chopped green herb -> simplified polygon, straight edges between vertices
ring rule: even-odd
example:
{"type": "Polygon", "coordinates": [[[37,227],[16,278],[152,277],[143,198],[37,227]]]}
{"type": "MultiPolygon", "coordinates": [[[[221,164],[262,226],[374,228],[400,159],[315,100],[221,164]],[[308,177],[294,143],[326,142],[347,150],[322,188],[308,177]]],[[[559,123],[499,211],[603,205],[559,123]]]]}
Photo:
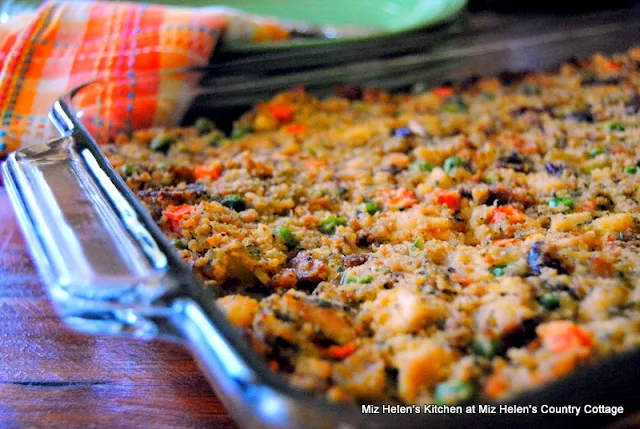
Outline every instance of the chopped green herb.
{"type": "Polygon", "coordinates": [[[601,154],[605,153],[605,149],[600,147],[598,147],[596,148],[590,149],[587,153],[589,157],[593,158],[601,154]]]}
{"type": "Polygon", "coordinates": [[[428,172],[432,171],[434,167],[431,163],[427,162],[416,162],[410,166],[410,171],[428,172]]]}
{"type": "Polygon", "coordinates": [[[541,88],[537,85],[530,83],[524,83],[520,88],[521,92],[525,95],[530,96],[536,96],[541,94],[542,92],[541,88]]]}
{"type": "Polygon", "coordinates": [[[465,166],[465,162],[458,156],[454,156],[447,158],[444,162],[443,167],[444,171],[448,173],[452,171],[454,169],[459,167],[463,167],[465,166]]]}
{"type": "Polygon", "coordinates": [[[223,137],[223,136],[219,131],[215,131],[206,135],[204,138],[207,145],[213,147],[218,147],[222,141],[223,137]]]}
{"type": "Polygon", "coordinates": [[[196,120],[194,125],[196,130],[200,136],[202,136],[209,133],[214,130],[215,126],[213,122],[207,118],[201,117],[196,120]]]}
{"type": "Polygon", "coordinates": [[[157,169],[162,170],[168,170],[169,168],[172,164],[170,161],[163,161],[157,164],[157,169]]]}
{"type": "Polygon", "coordinates": [[[231,194],[224,197],[221,202],[222,205],[237,212],[242,211],[246,209],[246,204],[244,199],[242,196],[235,194],[231,194]]]}
{"type": "Polygon", "coordinates": [[[484,357],[489,359],[497,355],[498,355],[504,351],[504,347],[501,341],[497,338],[493,339],[488,337],[484,335],[479,335],[474,338],[472,343],[472,347],[473,353],[479,356],[484,357]]]}
{"type": "Polygon", "coordinates": [[[285,227],[280,227],[275,230],[275,234],[280,238],[288,249],[295,248],[298,243],[298,241],[289,228],[285,227]]]}
{"type": "Polygon", "coordinates": [[[376,213],[381,211],[381,209],[380,205],[374,202],[367,202],[363,205],[366,211],[369,215],[373,215],[376,213]]]}
{"type": "Polygon", "coordinates": [[[635,175],[638,171],[638,167],[636,166],[629,166],[624,168],[624,173],[630,175],[635,175]]]}
{"type": "Polygon", "coordinates": [[[154,151],[167,151],[172,144],[175,143],[176,139],[164,133],[160,133],[154,137],[151,141],[150,145],[150,149],[154,151]]]}
{"type": "Polygon", "coordinates": [[[549,202],[549,207],[552,208],[565,208],[569,210],[570,210],[574,208],[574,203],[572,199],[568,197],[553,197],[549,202]]]}
{"type": "Polygon", "coordinates": [[[134,174],[137,170],[138,169],[136,165],[132,164],[125,164],[121,166],[121,171],[124,176],[130,176],[134,174]]]}
{"type": "Polygon", "coordinates": [[[347,222],[345,218],[333,216],[329,216],[321,222],[319,229],[323,234],[332,235],[336,232],[337,226],[346,226],[347,222]]]}
{"type": "Polygon", "coordinates": [[[542,306],[548,310],[552,310],[556,309],[560,306],[560,302],[558,297],[556,294],[552,293],[546,293],[539,298],[539,301],[542,306]]]}
{"type": "Polygon", "coordinates": [[[246,246],[245,247],[245,248],[247,252],[251,257],[255,259],[259,259],[261,255],[261,251],[259,247],[255,244],[250,244],[246,246]]]}
{"type": "Polygon", "coordinates": [[[495,265],[490,268],[490,271],[494,276],[499,277],[504,275],[506,270],[506,268],[508,265],[507,263],[503,263],[501,264],[495,265]]]}
{"type": "Polygon", "coordinates": [[[464,380],[455,380],[441,383],[435,388],[434,397],[435,403],[439,405],[450,405],[468,402],[475,396],[476,392],[475,386],[471,382],[464,380]]]}
{"type": "Polygon", "coordinates": [[[320,307],[325,308],[333,308],[334,306],[330,301],[322,299],[318,299],[318,300],[314,302],[320,307]]]}
{"type": "Polygon", "coordinates": [[[464,100],[464,99],[459,96],[453,96],[446,99],[441,108],[442,112],[449,113],[464,113],[469,111],[469,107],[464,100]]]}
{"type": "Polygon", "coordinates": [[[620,132],[625,131],[625,127],[622,123],[618,122],[614,122],[609,125],[609,130],[615,132],[620,132]]]}
{"type": "Polygon", "coordinates": [[[409,253],[410,256],[416,256],[424,247],[424,239],[421,237],[419,237],[415,239],[410,248],[409,253]]]}
{"type": "Polygon", "coordinates": [[[495,95],[493,93],[487,92],[483,92],[479,94],[479,97],[485,100],[490,101],[495,99],[495,95]]]}

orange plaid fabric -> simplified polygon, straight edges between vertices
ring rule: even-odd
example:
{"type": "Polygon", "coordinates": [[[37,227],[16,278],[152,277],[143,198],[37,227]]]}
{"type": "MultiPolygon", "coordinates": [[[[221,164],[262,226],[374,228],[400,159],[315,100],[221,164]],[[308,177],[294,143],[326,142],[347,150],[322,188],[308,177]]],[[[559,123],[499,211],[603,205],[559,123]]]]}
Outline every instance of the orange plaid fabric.
{"type": "MultiPolygon", "coordinates": [[[[207,64],[218,40],[232,18],[237,22],[237,16],[224,9],[170,7],[141,4],[100,2],[50,2],[43,5],[39,10],[17,17],[0,27],[0,144],[0,159],[9,152],[33,143],[38,143],[57,136],[46,116],[56,98],[71,88],[97,78],[117,78],[130,77],[142,72],[187,67],[207,64]]],[[[288,32],[273,21],[249,18],[243,27],[243,36],[258,41],[287,38],[288,32]]],[[[147,114],[155,106],[146,106],[139,114],[147,114]]],[[[132,97],[136,97],[136,89],[132,88],[132,97]]],[[[153,90],[160,90],[160,85],[153,90]]]]}

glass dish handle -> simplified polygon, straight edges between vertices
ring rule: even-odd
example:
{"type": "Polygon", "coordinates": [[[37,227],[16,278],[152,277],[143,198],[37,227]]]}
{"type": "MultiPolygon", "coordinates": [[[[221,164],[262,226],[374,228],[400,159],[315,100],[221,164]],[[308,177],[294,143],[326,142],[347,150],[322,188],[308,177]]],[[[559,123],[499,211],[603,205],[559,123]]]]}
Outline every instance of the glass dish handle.
{"type": "Polygon", "coordinates": [[[118,310],[118,306],[149,305],[158,297],[175,287],[167,274],[169,266],[165,252],[139,212],[118,188],[118,178],[114,178],[103,156],[89,144],[83,143],[84,136],[77,131],[47,143],[31,146],[11,154],[3,166],[5,182],[24,234],[36,263],[60,312],[67,322],[80,330],[107,333],[127,328],[121,321],[110,320],[105,314],[118,310]]]}
{"type": "MultiPolygon", "coordinates": [[[[67,324],[77,330],[90,333],[133,336],[148,339],[159,337],[186,343],[194,352],[221,398],[236,418],[248,427],[287,427],[287,414],[281,411],[289,407],[312,417],[312,408],[303,407],[267,386],[265,378],[274,377],[249,349],[246,343],[215,307],[215,299],[209,288],[204,288],[183,263],[146,212],[138,204],[95,145],[80,129],[54,141],[28,147],[11,154],[3,167],[5,182],[23,232],[57,309],[67,324]]],[[[282,380],[270,383],[283,386],[282,380]]]]}

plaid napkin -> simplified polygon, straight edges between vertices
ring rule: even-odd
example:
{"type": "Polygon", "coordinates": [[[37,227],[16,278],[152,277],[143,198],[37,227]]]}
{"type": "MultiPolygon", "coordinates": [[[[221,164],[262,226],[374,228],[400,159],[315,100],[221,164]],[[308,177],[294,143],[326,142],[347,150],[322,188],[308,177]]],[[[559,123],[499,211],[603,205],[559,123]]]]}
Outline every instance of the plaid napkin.
{"type": "Polygon", "coordinates": [[[13,18],[0,26],[0,145],[0,160],[9,152],[28,145],[43,142],[57,136],[46,115],[56,98],[71,88],[97,78],[117,78],[128,77],[143,72],[203,65],[208,63],[218,40],[226,33],[232,37],[255,41],[279,40],[289,38],[289,30],[274,20],[240,14],[229,8],[217,7],[194,8],[170,7],[128,3],[55,1],[46,3],[37,10],[13,18]]]}

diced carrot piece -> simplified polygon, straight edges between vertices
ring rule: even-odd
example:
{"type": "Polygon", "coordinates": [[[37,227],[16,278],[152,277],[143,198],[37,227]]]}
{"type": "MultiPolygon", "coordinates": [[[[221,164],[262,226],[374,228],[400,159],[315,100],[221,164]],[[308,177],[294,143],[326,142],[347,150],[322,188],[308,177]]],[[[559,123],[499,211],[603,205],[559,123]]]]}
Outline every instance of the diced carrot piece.
{"type": "Polygon", "coordinates": [[[613,265],[613,261],[605,257],[597,256],[592,259],[590,265],[590,272],[594,275],[604,277],[610,277],[615,274],[615,270],[613,265]]]}
{"type": "Polygon", "coordinates": [[[270,112],[279,122],[289,122],[293,119],[294,111],[292,107],[288,105],[284,104],[273,104],[268,107],[270,112]]]}
{"type": "Polygon", "coordinates": [[[460,209],[461,203],[461,197],[458,191],[445,189],[439,189],[434,192],[438,202],[446,206],[450,209],[456,211],[460,209]]]}
{"type": "Polygon", "coordinates": [[[289,134],[298,134],[306,132],[309,128],[304,124],[290,124],[285,128],[285,132],[289,134]]]}
{"type": "Polygon", "coordinates": [[[511,238],[505,238],[507,239],[503,239],[495,240],[492,244],[499,247],[504,247],[518,242],[522,240],[519,239],[511,238]]]}
{"type": "Polygon", "coordinates": [[[280,366],[278,362],[274,360],[270,360],[268,363],[269,368],[274,371],[278,371],[280,368],[280,366]]]}
{"type": "Polygon", "coordinates": [[[332,358],[341,360],[346,358],[354,353],[356,349],[355,344],[349,343],[345,345],[341,345],[330,346],[327,350],[327,354],[332,358]]]}
{"type": "Polygon", "coordinates": [[[311,176],[315,176],[318,172],[320,170],[326,167],[327,165],[326,163],[318,160],[308,160],[304,162],[304,165],[308,171],[308,172],[311,176]]]}
{"type": "Polygon", "coordinates": [[[462,274],[456,273],[452,273],[450,277],[451,281],[459,283],[463,285],[467,285],[471,283],[472,283],[472,279],[462,274]]]}
{"type": "Polygon", "coordinates": [[[401,168],[406,168],[410,165],[410,160],[408,156],[404,154],[396,153],[388,157],[390,164],[396,167],[401,168]]]}
{"type": "Polygon", "coordinates": [[[593,347],[593,338],[591,333],[580,326],[571,321],[561,320],[541,324],[537,329],[537,332],[542,341],[543,345],[554,352],[558,353],[577,348],[585,348],[589,349],[593,347]]]}
{"type": "Polygon", "coordinates": [[[414,192],[406,188],[398,188],[393,194],[388,201],[390,205],[400,208],[406,209],[411,207],[419,202],[414,192]]]}
{"type": "Polygon", "coordinates": [[[502,371],[497,371],[488,378],[484,389],[487,396],[492,399],[496,399],[500,398],[505,391],[509,388],[509,381],[504,375],[502,371]]]}
{"type": "Polygon", "coordinates": [[[183,218],[189,216],[196,210],[196,206],[186,204],[178,206],[170,206],[162,212],[164,217],[166,218],[171,230],[176,233],[180,233],[180,222],[183,218]]]}
{"type": "Polygon", "coordinates": [[[439,87],[441,88],[436,88],[433,90],[434,94],[438,96],[439,97],[448,97],[454,94],[453,88],[449,87],[439,87]]]}
{"type": "Polygon", "coordinates": [[[517,208],[513,206],[504,206],[495,208],[489,217],[489,223],[492,224],[506,220],[507,220],[513,223],[520,223],[524,221],[524,215],[522,211],[517,208]]]}
{"type": "Polygon", "coordinates": [[[614,60],[610,60],[606,62],[605,61],[603,68],[606,71],[618,71],[623,69],[623,65],[620,63],[614,60]]]}
{"type": "Polygon", "coordinates": [[[199,179],[208,177],[212,180],[217,180],[221,175],[223,170],[222,166],[216,165],[218,166],[199,165],[194,166],[194,176],[196,180],[199,179]]]}

